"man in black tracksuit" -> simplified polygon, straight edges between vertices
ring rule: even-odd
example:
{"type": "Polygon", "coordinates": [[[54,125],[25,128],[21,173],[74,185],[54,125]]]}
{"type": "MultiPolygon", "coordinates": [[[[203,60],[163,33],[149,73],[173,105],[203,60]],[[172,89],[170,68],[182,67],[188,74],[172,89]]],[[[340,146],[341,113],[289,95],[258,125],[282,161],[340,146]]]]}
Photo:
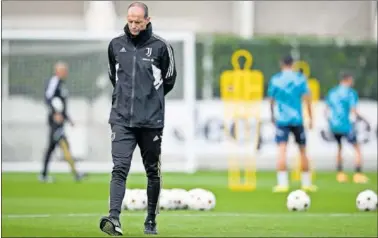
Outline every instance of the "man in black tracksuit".
{"type": "Polygon", "coordinates": [[[142,157],[148,180],[147,190],[148,202],[147,216],[144,225],[144,234],[157,234],[155,217],[158,213],[158,200],[161,187],[161,178],[160,161],[162,134],[164,125],[165,95],[172,90],[176,77],[175,61],[172,47],[162,38],[153,34],[147,6],[139,2],[134,2],[128,7],[128,22],[124,28],[124,34],[111,40],[108,48],[109,72],[110,79],[114,87],[112,97],[112,105],[109,122],[111,126],[111,131],[113,168],[110,189],[110,205],[109,216],[100,219],[100,229],[110,235],[122,235],[121,225],[119,219],[122,203],[125,193],[125,185],[132,159],[132,154],[137,144],[140,148],[142,157]]]}
{"type": "Polygon", "coordinates": [[[76,181],[80,181],[85,175],[77,172],[76,168],[69,149],[69,144],[64,132],[64,124],[67,120],[72,126],[74,124],[67,113],[66,101],[68,96],[68,91],[65,86],[65,79],[68,73],[68,68],[66,64],[62,62],[55,63],[55,75],[48,80],[45,91],[45,101],[48,107],[49,140],[48,145],[46,149],[44,158],[43,169],[39,177],[40,182],[53,182],[53,179],[48,174],[48,166],[53,152],[57,145],[59,145],[63,151],[65,160],[69,163],[71,170],[75,177],[76,181]]]}

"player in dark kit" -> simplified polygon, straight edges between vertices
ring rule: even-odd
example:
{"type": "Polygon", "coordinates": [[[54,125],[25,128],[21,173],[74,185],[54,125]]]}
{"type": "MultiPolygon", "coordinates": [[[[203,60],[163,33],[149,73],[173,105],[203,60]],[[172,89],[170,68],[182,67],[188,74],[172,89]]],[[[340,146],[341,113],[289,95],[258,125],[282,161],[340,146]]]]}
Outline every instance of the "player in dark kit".
{"type": "Polygon", "coordinates": [[[144,224],[144,234],[157,234],[156,225],[156,216],[158,212],[158,202],[161,186],[161,176],[160,161],[162,134],[164,125],[165,95],[171,91],[174,85],[176,77],[175,61],[172,47],[163,39],[153,33],[147,6],[139,2],[134,2],[128,7],[127,23],[124,29],[125,34],[111,40],[108,48],[109,66],[109,77],[114,87],[112,97],[112,106],[109,121],[112,132],[112,151],[113,167],[110,188],[110,204],[109,215],[100,219],[100,229],[110,235],[123,235],[119,218],[123,199],[125,194],[125,184],[130,168],[133,153],[137,144],[140,148],[143,162],[148,180],[147,189],[148,204],[147,215],[144,224]]]}
{"type": "Polygon", "coordinates": [[[68,69],[66,64],[62,62],[58,62],[55,66],[55,75],[48,81],[47,86],[45,92],[45,101],[48,107],[49,140],[47,149],[46,149],[43,169],[40,175],[39,180],[42,182],[53,182],[53,180],[48,174],[48,167],[51,157],[52,153],[58,144],[63,151],[65,160],[69,163],[71,170],[74,175],[76,180],[79,181],[84,177],[84,174],[77,172],[76,168],[69,149],[69,144],[65,135],[64,130],[64,124],[67,120],[72,126],[73,124],[72,120],[68,117],[66,107],[66,101],[68,94],[68,92],[64,84],[64,81],[68,73],[68,69]]]}

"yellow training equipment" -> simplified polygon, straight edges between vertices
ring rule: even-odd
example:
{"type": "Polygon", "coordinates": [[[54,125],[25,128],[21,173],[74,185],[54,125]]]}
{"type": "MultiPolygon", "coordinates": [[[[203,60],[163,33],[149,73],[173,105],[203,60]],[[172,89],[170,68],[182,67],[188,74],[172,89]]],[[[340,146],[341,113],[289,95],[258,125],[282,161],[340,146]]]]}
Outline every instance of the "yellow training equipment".
{"type": "Polygon", "coordinates": [[[256,173],[255,156],[258,144],[260,121],[260,109],[264,91],[264,78],[261,71],[251,69],[253,61],[252,54],[246,50],[241,49],[232,54],[231,61],[234,70],[228,70],[222,73],[220,77],[220,85],[221,97],[224,103],[225,121],[225,132],[228,139],[232,136],[228,133],[232,130],[227,126],[231,120],[235,123],[233,130],[236,143],[242,137],[247,140],[252,138],[254,142],[252,149],[253,155],[246,153],[246,155],[237,155],[233,154],[229,159],[229,174],[228,185],[231,190],[244,191],[251,191],[256,189],[256,173]],[[255,133],[251,135],[248,125],[253,119],[255,122],[255,133]],[[245,57],[245,62],[244,67],[240,67],[239,60],[241,57],[245,57]],[[240,130],[241,122],[244,122],[247,126],[240,130]],[[245,175],[242,178],[241,174],[245,175]]]}

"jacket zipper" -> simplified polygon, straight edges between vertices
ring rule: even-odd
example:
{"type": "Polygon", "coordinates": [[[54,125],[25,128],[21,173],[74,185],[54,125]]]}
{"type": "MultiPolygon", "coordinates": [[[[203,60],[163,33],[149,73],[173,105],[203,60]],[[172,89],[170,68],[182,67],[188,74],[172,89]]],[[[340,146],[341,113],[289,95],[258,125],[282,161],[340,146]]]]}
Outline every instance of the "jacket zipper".
{"type": "Polygon", "coordinates": [[[135,89],[135,72],[136,56],[136,47],[134,47],[133,65],[132,76],[132,90],[131,99],[130,116],[130,127],[134,126],[133,125],[133,111],[134,105],[135,89]]]}

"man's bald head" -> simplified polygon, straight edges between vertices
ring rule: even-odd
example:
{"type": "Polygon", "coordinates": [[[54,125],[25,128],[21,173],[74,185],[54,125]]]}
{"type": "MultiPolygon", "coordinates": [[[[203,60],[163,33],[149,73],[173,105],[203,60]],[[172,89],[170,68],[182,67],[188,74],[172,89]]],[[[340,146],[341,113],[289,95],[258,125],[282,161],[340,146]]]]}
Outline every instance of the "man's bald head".
{"type": "Polygon", "coordinates": [[[127,19],[128,23],[128,27],[132,35],[136,36],[139,35],[140,31],[145,30],[147,25],[150,21],[149,12],[148,13],[148,8],[144,3],[140,2],[134,2],[129,5],[128,10],[127,19]]]}
{"type": "Polygon", "coordinates": [[[65,79],[67,77],[68,73],[68,65],[64,62],[60,61],[58,62],[54,65],[54,67],[56,76],[57,76],[61,79],[65,79]]]}
{"type": "Polygon", "coordinates": [[[131,8],[132,8],[136,7],[142,9],[144,12],[144,17],[146,20],[149,16],[149,11],[147,5],[141,2],[134,2],[129,5],[128,10],[131,8]]]}

